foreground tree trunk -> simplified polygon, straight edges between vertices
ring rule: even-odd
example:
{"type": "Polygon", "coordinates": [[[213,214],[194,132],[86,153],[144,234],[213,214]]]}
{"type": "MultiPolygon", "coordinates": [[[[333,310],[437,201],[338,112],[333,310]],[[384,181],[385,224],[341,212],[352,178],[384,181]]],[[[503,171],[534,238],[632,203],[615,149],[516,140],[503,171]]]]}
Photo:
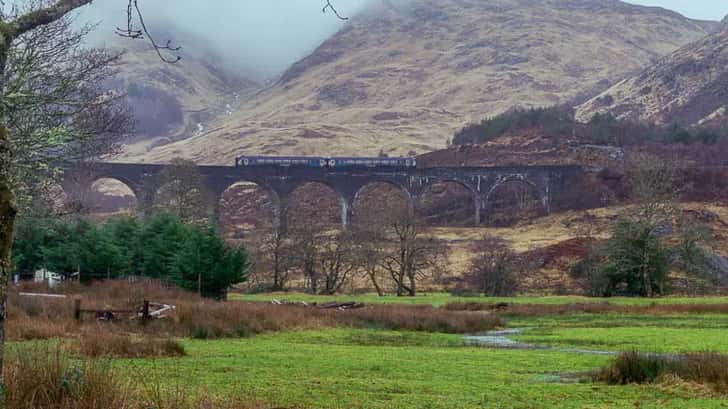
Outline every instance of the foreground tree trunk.
{"type": "MultiPolygon", "coordinates": [[[[0,393],[4,392],[4,379],[2,373],[4,361],[5,327],[7,308],[8,288],[12,271],[12,253],[14,227],[17,210],[11,180],[12,152],[9,132],[6,124],[5,107],[8,103],[4,95],[5,85],[4,79],[9,50],[15,38],[36,28],[56,21],[75,9],[90,3],[93,0],[59,0],[50,6],[36,10],[20,16],[15,21],[0,21],[0,393]]],[[[0,394],[0,408],[4,407],[4,398],[0,394]]]]}
{"type": "MultiPolygon", "coordinates": [[[[13,241],[13,234],[16,211],[13,194],[5,177],[0,177],[0,371],[3,367],[4,346],[5,334],[5,322],[7,306],[7,294],[10,277],[12,273],[11,253],[13,241]]],[[[0,128],[0,132],[4,131],[4,128],[0,128]]],[[[2,378],[0,374],[0,382],[2,382],[2,378]]],[[[2,404],[0,400],[0,408],[2,404]]]]}
{"type": "MultiPolygon", "coordinates": [[[[15,220],[17,209],[10,179],[10,168],[12,161],[12,153],[8,129],[4,124],[4,115],[0,111],[0,408],[4,407],[4,380],[2,372],[4,362],[5,324],[7,308],[8,288],[12,271],[12,251],[15,220]]],[[[8,34],[6,28],[3,24],[0,28],[0,75],[0,105],[3,101],[5,84],[3,80],[9,47],[12,40],[8,34]]]]}

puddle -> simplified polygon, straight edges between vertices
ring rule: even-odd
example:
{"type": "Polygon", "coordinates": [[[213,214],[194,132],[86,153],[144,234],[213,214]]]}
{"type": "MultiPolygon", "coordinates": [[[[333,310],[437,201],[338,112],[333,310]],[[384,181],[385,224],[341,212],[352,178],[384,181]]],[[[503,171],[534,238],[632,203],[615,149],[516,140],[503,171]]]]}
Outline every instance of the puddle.
{"type": "Polygon", "coordinates": [[[550,350],[561,352],[589,355],[601,355],[610,356],[615,355],[619,352],[611,351],[592,350],[575,348],[561,348],[525,343],[514,340],[511,337],[522,334],[524,330],[518,329],[508,329],[510,330],[492,331],[477,335],[465,335],[464,342],[466,346],[482,347],[506,349],[550,350]]]}
{"type": "Polygon", "coordinates": [[[509,329],[511,330],[493,331],[478,335],[468,335],[463,338],[466,346],[486,347],[512,349],[545,349],[535,345],[518,342],[509,337],[520,335],[523,331],[519,329],[509,329]]]}

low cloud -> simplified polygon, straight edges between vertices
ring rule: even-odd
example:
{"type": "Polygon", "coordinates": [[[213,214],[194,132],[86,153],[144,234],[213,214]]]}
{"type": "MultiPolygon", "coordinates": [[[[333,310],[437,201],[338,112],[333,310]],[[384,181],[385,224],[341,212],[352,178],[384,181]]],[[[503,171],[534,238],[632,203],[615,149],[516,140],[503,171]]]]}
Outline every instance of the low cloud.
{"type": "MultiPolygon", "coordinates": [[[[268,0],[260,1],[238,0],[139,0],[147,24],[159,41],[164,42],[171,36],[174,41],[185,47],[206,47],[229,63],[260,78],[270,78],[279,74],[297,60],[309,53],[323,41],[345,25],[331,13],[322,13],[325,0],[268,0]]],[[[92,41],[101,42],[112,40],[115,28],[126,26],[126,0],[100,0],[80,11],[77,22],[100,23],[92,41]]],[[[373,0],[336,0],[334,4],[343,15],[354,15],[373,0]]]]}

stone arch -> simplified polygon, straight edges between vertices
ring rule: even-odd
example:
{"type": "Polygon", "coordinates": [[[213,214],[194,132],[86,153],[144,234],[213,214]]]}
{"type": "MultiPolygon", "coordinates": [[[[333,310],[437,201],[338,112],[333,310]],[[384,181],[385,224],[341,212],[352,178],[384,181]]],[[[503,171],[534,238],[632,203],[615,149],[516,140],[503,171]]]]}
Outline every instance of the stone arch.
{"type": "Polygon", "coordinates": [[[480,221],[480,212],[482,205],[479,194],[474,187],[460,180],[452,179],[437,179],[428,184],[419,194],[416,202],[417,212],[427,220],[429,224],[446,226],[459,225],[478,225],[480,221]]]}
{"type": "Polygon", "coordinates": [[[279,228],[280,220],[280,198],[276,191],[265,184],[258,181],[242,179],[235,182],[226,187],[216,198],[216,207],[215,211],[219,227],[228,235],[238,238],[245,238],[256,232],[269,231],[279,228]]]}
{"type": "Polygon", "coordinates": [[[60,187],[65,197],[62,198],[66,205],[74,210],[84,213],[96,213],[113,214],[123,212],[138,211],[142,198],[140,188],[133,182],[123,177],[103,174],[78,174],[66,179],[60,187]]]}
{"type": "Polygon", "coordinates": [[[377,214],[381,214],[391,211],[401,211],[414,212],[415,208],[414,200],[409,190],[400,184],[392,181],[384,180],[372,180],[362,185],[354,194],[351,205],[351,215],[355,221],[358,218],[376,217],[377,214]],[[367,198],[370,194],[375,196],[372,198],[367,198]],[[399,194],[399,198],[394,196],[399,194]],[[397,203],[400,198],[401,202],[397,203]]]}
{"type": "Polygon", "coordinates": [[[344,227],[348,226],[350,211],[350,202],[344,194],[334,186],[324,181],[312,179],[301,182],[291,189],[287,196],[283,199],[282,206],[286,226],[295,226],[297,222],[307,224],[314,223],[333,226],[339,224],[344,227]]]}
{"type": "Polygon", "coordinates": [[[485,197],[486,221],[489,225],[498,226],[510,226],[521,220],[542,216],[549,213],[548,200],[548,193],[524,175],[512,175],[501,178],[491,188],[485,197]]]}

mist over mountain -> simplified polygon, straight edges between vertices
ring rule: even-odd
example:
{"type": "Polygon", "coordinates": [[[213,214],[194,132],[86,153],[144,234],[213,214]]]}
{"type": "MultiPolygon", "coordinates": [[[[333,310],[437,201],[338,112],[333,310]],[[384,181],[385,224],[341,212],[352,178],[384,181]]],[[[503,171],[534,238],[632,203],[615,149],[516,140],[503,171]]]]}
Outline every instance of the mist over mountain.
{"type": "MultiPolygon", "coordinates": [[[[323,2],[315,0],[257,1],[210,1],[182,0],[168,1],[152,0],[139,3],[150,31],[163,44],[169,39],[184,47],[188,53],[212,52],[227,64],[261,80],[273,78],[285,70],[294,62],[314,50],[320,43],[340,29],[345,24],[328,13],[322,13],[323,2]]],[[[82,9],[76,21],[100,23],[98,29],[94,32],[92,42],[97,43],[116,43],[114,34],[115,27],[126,27],[126,2],[98,1],[82,9]]],[[[335,3],[342,13],[353,16],[373,0],[339,0],[335,3]]]]}
{"type": "Polygon", "coordinates": [[[275,84],[242,103],[234,112],[205,124],[205,130],[182,141],[152,148],[146,145],[129,147],[125,159],[161,162],[182,154],[204,163],[222,163],[239,153],[268,154],[373,154],[383,151],[392,154],[421,153],[445,147],[455,131],[468,123],[517,107],[549,106],[586,99],[671,52],[714,31],[719,23],[693,20],[664,9],[631,5],[615,0],[408,0],[388,0],[370,4],[308,55],[292,64],[275,84]]]}

